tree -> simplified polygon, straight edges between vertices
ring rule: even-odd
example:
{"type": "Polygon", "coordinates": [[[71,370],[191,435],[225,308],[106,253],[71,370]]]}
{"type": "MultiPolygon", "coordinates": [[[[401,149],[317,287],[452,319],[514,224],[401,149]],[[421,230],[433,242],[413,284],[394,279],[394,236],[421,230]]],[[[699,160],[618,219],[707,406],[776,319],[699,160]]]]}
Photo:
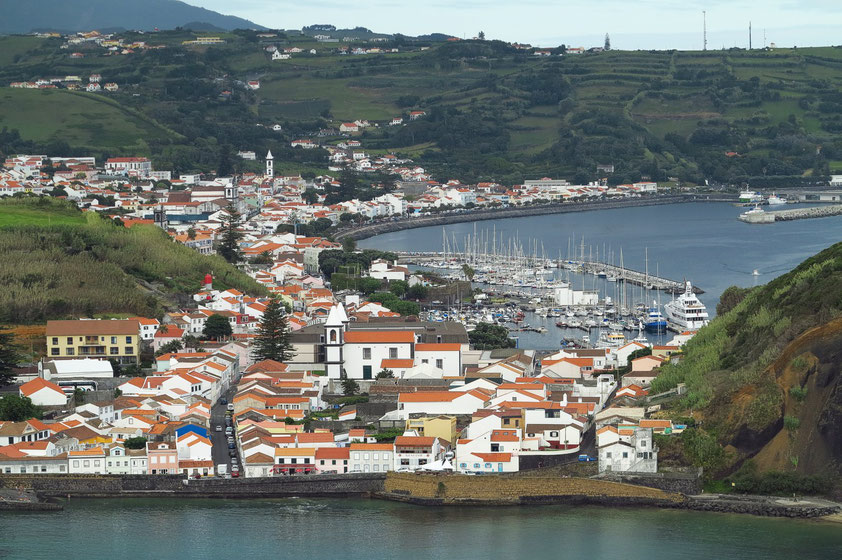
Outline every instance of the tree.
{"type": "Polygon", "coordinates": [[[173,340],[162,345],[155,353],[156,356],[160,356],[165,354],[178,352],[183,349],[183,345],[181,340],[173,340]]]}
{"type": "Polygon", "coordinates": [[[225,144],[220,147],[219,159],[217,169],[217,176],[222,177],[226,177],[232,175],[234,170],[231,157],[231,151],[232,149],[230,145],[225,144]]]}
{"type": "Polygon", "coordinates": [[[222,338],[230,336],[232,333],[232,329],[229,320],[225,317],[219,314],[212,314],[206,321],[203,330],[203,337],[218,340],[222,338]]]}
{"type": "Polygon", "coordinates": [[[346,378],[342,382],[342,386],[343,392],[345,396],[353,396],[359,392],[359,384],[355,380],[346,378]]]}
{"type": "Polygon", "coordinates": [[[189,227],[187,231],[187,233],[188,239],[193,240],[197,239],[196,238],[196,231],[193,227],[189,227]]]}
{"type": "Polygon", "coordinates": [[[317,203],[319,198],[317,192],[312,188],[307,188],[302,194],[302,199],[308,204],[312,205],[317,203]]]}
{"type": "Polygon", "coordinates": [[[133,437],[125,440],[124,443],[124,447],[127,449],[142,449],[146,447],[147,439],[143,437],[133,437]]]}
{"type": "Polygon", "coordinates": [[[358,283],[358,289],[366,295],[371,294],[378,290],[381,286],[381,281],[378,279],[367,277],[360,279],[358,283]]]}
{"type": "Polygon", "coordinates": [[[30,398],[21,396],[14,394],[9,394],[0,400],[0,421],[6,421],[17,422],[35,418],[40,419],[42,415],[41,408],[33,404],[30,398]]]}
{"type": "Polygon", "coordinates": [[[355,251],[357,247],[356,240],[351,237],[345,237],[342,241],[342,246],[344,251],[349,253],[355,251]]]}
{"type": "Polygon", "coordinates": [[[80,405],[85,403],[85,391],[79,387],[75,387],[73,394],[73,401],[76,407],[80,405]]]}
{"type": "Polygon", "coordinates": [[[271,298],[265,309],[255,340],[255,360],[274,360],[283,363],[292,357],[293,353],[285,310],[277,298],[271,298]]]}
{"type": "Polygon", "coordinates": [[[484,31],[480,31],[478,35],[478,39],[481,41],[485,40],[485,35],[484,31]]]}
{"type": "Polygon", "coordinates": [[[394,379],[395,377],[393,371],[389,369],[385,368],[376,374],[376,379],[394,379]]]}
{"type": "Polygon", "coordinates": [[[466,278],[469,282],[472,281],[475,275],[475,269],[466,263],[462,265],[462,271],[466,278]]]}
{"type": "Polygon", "coordinates": [[[8,384],[13,381],[15,374],[13,369],[22,358],[18,351],[18,349],[14,342],[14,333],[0,329],[0,386],[8,384]]]}
{"type": "Polygon", "coordinates": [[[205,350],[200,340],[196,336],[192,335],[186,335],[183,339],[183,344],[185,349],[191,349],[196,352],[204,352],[205,350]]]}
{"type": "Polygon", "coordinates": [[[503,326],[486,323],[478,323],[475,329],[468,333],[470,342],[475,349],[484,350],[488,350],[502,348],[510,348],[515,346],[515,341],[508,337],[508,330],[503,326]]]}
{"type": "Polygon", "coordinates": [[[389,283],[389,291],[397,297],[400,298],[404,296],[407,292],[409,287],[407,281],[396,280],[389,283]]]}
{"type": "Polygon", "coordinates": [[[236,263],[240,257],[240,253],[239,242],[242,238],[243,234],[238,229],[238,225],[240,221],[240,214],[232,202],[226,208],[226,214],[222,219],[223,224],[222,229],[222,240],[218,250],[218,253],[229,262],[236,263]]]}
{"type": "Polygon", "coordinates": [[[611,45],[610,38],[608,33],[606,33],[605,37],[604,46],[604,50],[607,51],[611,50],[611,45]]]}
{"type": "Polygon", "coordinates": [[[407,299],[420,300],[424,300],[428,297],[429,293],[429,289],[425,286],[419,283],[414,285],[410,286],[406,294],[407,299]]]}

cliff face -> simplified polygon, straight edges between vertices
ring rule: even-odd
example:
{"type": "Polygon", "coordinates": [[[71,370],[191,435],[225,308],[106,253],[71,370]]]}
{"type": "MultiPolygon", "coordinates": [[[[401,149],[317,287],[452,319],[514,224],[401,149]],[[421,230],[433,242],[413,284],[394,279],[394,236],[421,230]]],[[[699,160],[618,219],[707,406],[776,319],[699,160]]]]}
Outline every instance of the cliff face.
{"type": "Polygon", "coordinates": [[[699,333],[686,347],[684,360],[679,364],[666,367],[654,386],[656,392],[682,382],[687,384],[688,396],[679,406],[700,421],[702,429],[715,437],[728,453],[722,474],[735,471],[749,458],[760,471],[776,470],[812,474],[842,474],[842,310],[842,244],[837,244],[807,260],[794,270],[765,285],[746,292],[731,291],[725,312],[699,333]]]}

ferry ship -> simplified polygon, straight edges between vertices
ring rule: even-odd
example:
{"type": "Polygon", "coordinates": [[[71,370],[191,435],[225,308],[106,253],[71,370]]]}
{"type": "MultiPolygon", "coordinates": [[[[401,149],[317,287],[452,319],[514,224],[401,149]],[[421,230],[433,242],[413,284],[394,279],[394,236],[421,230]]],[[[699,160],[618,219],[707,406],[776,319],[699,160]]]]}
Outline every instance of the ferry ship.
{"type": "Polygon", "coordinates": [[[660,333],[664,332],[667,327],[667,322],[665,318],[654,301],[653,304],[649,309],[644,319],[644,327],[647,332],[660,333]]]}
{"type": "Polygon", "coordinates": [[[673,300],[665,304],[664,308],[667,319],[672,323],[684,330],[696,330],[708,324],[708,313],[705,306],[703,305],[693,292],[691,282],[686,282],[685,292],[673,300]]]}
{"type": "Polygon", "coordinates": [[[739,202],[749,204],[762,202],[763,200],[762,195],[756,192],[747,189],[740,192],[739,197],[739,202]]]}

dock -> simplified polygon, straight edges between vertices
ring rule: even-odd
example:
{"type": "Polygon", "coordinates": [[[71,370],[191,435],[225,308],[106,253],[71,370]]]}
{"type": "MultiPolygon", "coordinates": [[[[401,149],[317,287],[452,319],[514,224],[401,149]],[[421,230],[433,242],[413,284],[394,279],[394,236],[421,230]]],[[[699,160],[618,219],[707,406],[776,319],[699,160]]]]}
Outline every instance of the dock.
{"type": "Polygon", "coordinates": [[[758,212],[754,211],[741,214],[738,219],[747,223],[756,224],[775,223],[773,222],[828,217],[842,215],[842,204],[837,204],[817,207],[758,212]]]}
{"type": "MultiPolygon", "coordinates": [[[[617,282],[623,282],[653,290],[657,290],[672,294],[679,294],[685,292],[685,282],[674,280],[611,264],[595,261],[536,259],[528,265],[539,268],[564,268],[583,273],[615,278],[617,282]]],[[[454,256],[452,252],[446,255],[442,252],[395,252],[399,257],[399,264],[408,264],[433,268],[444,268],[457,269],[461,267],[462,261],[454,256]]],[[[697,294],[703,294],[703,290],[694,285],[692,290],[697,294]]]]}

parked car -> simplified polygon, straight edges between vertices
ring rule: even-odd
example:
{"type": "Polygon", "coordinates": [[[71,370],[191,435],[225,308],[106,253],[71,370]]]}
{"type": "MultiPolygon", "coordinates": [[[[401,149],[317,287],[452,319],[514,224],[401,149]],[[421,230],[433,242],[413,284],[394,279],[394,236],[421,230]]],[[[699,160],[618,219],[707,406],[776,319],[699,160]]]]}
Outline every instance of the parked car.
{"type": "Polygon", "coordinates": [[[217,432],[221,432],[223,431],[223,427],[220,425],[216,425],[215,430],[217,432]]]}
{"type": "Polygon", "coordinates": [[[231,435],[233,434],[233,429],[231,426],[227,426],[225,430],[225,433],[231,435]]]}
{"type": "Polygon", "coordinates": [[[234,449],[235,447],[235,443],[233,442],[228,442],[228,448],[230,449],[234,449]]]}
{"type": "Polygon", "coordinates": [[[227,477],[225,478],[231,478],[229,477],[237,478],[240,476],[239,471],[232,470],[232,473],[227,477]]]}
{"type": "Polygon", "coordinates": [[[229,403],[227,406],[227,410],[232,411],[233,413],[234,409],[234,405],[233,403],[229,403]]]}
{"type": "Polygon", "coordinates": [[[220,401],[219,401],[221,405],[225,405],[228,404],[227,401],[227,399],[223,397],[224,398],[220,398],[220,401]]]}
{"type": "Polygon", "coordinates": [[[597,461],[597,458],[595,457],[584,454],[578,456],[578,461],[581,462],[590,462],[597,461]]]}

